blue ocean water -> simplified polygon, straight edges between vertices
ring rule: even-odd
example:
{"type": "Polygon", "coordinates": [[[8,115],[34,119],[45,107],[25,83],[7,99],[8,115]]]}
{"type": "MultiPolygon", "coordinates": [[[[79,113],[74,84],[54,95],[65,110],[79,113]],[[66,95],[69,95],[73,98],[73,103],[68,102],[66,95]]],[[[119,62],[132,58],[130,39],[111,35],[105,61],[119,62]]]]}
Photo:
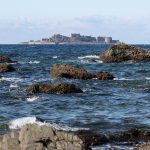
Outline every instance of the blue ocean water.
{"type": "MultiPolygon", "coordinates": [[[[6,73],[0,73],[1,78],[0,81],[0,131],[3,132],[8,130],[7,125],[14,119],[25,117],[38,117],[50,123],[54,123],[64,125],[71,127],[84,128],[88,128],[98,132],[104,132],[102,133],[121,131],[132,128],[149,129],[150,127],[150,91],[144,89],[150,85],[150,62],[142,63],[143,62],[138,63],[128,62],[116,64],[117,63],[105,64],[99,58],[100,53],[108,49],[109,45],[0,45],[0,55],[8,55],[11,59],[19,61],[17,63],[11,64],[16,68],[16,72],[6,73]],[[52,79],[50,75],[50,70],[53,64],[70,64],[84,68],[90,72],[105,71],[111,72],[115,77],[115,79],[111,81],[102,81],[94,79],[90,80],[82,80],[52,79]],[[55,82],[60,82],[73,83],[82,89],[84,93],[60,95],[36,94],[28,95],[25,90],[28,86],[34,83],[55,82]],[[95,61],[91,61],[94,57],[95,61]]],[[[150,49],[150,45],[138,45],[138,46],[146,49],[150,49]]]]}

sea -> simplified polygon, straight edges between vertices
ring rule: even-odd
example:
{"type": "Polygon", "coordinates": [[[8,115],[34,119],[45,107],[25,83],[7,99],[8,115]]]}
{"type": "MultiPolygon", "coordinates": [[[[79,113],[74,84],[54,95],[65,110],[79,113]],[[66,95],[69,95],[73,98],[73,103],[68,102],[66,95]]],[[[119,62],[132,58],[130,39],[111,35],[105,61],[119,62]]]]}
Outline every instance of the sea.
{"type": "MultiPolygon", "coordinates": [[[[150,130],[150,90],[147,89],[150,85],[150,62],[140,62],[138,63],[130,61],[121,63],[111,63],[107,64],[100,60],[100,54],[109,48],[110,45],[0,45],[0,55],[6,55],[13,59],[19,62],[10,64],[17,70],[14,72],[0,73],[1,78],[0,79],[0,133],[2,134],[12,129],[16,129],[27,123],[44,122],[48,123],[60,129],[76,131],[77,130],[90,130],[106,134],[123,131],[134,128],[150,130]],[[54,64],[68,64],[83,68],[90,72],[106,71],[111,73],[115,76],[114,80],[106,80],[104,81],[95,79],[89,80],[72,80],[63,78],[53,79],[50,75],[50,70],[54,64]],[[49,94],[43,94],[45,93],[29,95],[26,92],[26,88],[31,85],[37,83],[47,83],[50,82],[59,82],[72,83],[81,88],[85,92],[61,95],[49,94]]],[[[106,144],[106,146],[93,148],[96,150],[104,150],[111,146],[106,144]]],[[[148,50],[150,49],[150,45],[135,45],[148,50]]],[[[133,149],[131,148],[123,147],[119,149],[133,149]]]]}

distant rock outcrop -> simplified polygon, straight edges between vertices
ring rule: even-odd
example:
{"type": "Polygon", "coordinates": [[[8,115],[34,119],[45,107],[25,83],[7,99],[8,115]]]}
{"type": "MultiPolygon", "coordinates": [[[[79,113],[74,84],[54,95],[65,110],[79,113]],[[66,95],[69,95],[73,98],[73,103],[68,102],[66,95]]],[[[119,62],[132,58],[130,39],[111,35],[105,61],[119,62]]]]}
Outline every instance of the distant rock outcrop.
{"type": "Polygon", "coordinates": [[[0,72],[10,72],[15,71],[15,68],[10,65],[6,64],[0,64],[0,72]]]}
{"type": "Polygon", "coordinates": [[[17,62],[12,60],[7,56],[0,55],[0,63],[5,63],[5,62],[10,63],[17,62]]]}
{"type": "Polygon", "coordinates": [[[117,63],[127,61],[131,61],[129,60],[136,61],[150,61],[150,51],[144,50],[144,49],[129,45],[121,44],[117,45],[114,45],[111,47],[106,51],[100,55],[100,59],[105,63],[117,63]]]}
{"type": "Polygon", "coordinates": [[[75,93],[81,93],[82,91],[81,89],[76,87],[76,86],[72,84],[62,83],[49,83],[45,84],[36,84],[32,85],[26,89],[27,93],[31,94],[34,93],[40,93],[55,94],[60,94],[75,93]]]}
{"type": "Polygon", "coordinates": [[[53,65],[53,66],[50,73],[53,78],[58,78],[60,77],[72,79],[81,79],[86,80],[94,78],[98,78],[100,80],[110,80],[114,78],[113,75],[107,72],[106,72],[90,73],[83,69],[75,67],[70,65],[62,64],[57,64],[53,65]]]}

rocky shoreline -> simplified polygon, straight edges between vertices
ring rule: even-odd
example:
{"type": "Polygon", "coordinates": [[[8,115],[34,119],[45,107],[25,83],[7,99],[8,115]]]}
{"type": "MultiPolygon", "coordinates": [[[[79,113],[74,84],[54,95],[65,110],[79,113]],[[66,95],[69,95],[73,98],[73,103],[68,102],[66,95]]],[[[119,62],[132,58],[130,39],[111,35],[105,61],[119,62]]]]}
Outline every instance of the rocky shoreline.
{"type": "MultiPolygon", "coordinates": [[[[134,150],[149,150],[150,146],[150,132],[142,130],[134,129],[124,132],[107,135],[99,133],[95,133],[91,131],[87,130],[71,131],[67,131],[59,130],[47,124],[39,124],[35,123],[33,124],[27,124],[21,127],[21,129],[17,130],[13,130],[8,133],[5,134],[0,136],[0,150],[92,150],[92,147],[97,146],[101,147],[100,146],[104,144],[111,143],[116,143],[116,145],[120,143],[127,143],[127,145],[132,145],[134,148],[134,150]],[[141,141],[147,143],[145,144],[141,144],[141,141]]],[[[113,147],[112,149],[109,150],[113,150],[113,147]]]]}

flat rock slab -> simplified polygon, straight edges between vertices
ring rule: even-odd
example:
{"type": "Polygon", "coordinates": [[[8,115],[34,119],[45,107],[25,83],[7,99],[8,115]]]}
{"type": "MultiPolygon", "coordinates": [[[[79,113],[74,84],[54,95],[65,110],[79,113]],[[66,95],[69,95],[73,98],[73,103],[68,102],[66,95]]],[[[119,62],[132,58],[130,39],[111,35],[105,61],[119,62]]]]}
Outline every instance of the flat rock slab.
{"type": "Polygon", "coordinates": [[[81,93],[82,91],[81,89],[76,87],[76,86],[72,84],[62,83],[49,83],[45,84],[35,84],[30,86],[26,89],[27,93],[31,94],[34,93],[40,93],[55,94],[60,94],[75,93],[81,93]]]}
{"type": "Polygon", "coordinates": [[[117,45],[114,45],[107,50],[103,53],[100,55],[100,59],[105,63],[117,63],[126,61],[130,61],[131,60],[136,62],[143,61],[150,61],[150,51],[142,49],[142,48],[137,47],[129,45],[121,44],[117,45]]]}

